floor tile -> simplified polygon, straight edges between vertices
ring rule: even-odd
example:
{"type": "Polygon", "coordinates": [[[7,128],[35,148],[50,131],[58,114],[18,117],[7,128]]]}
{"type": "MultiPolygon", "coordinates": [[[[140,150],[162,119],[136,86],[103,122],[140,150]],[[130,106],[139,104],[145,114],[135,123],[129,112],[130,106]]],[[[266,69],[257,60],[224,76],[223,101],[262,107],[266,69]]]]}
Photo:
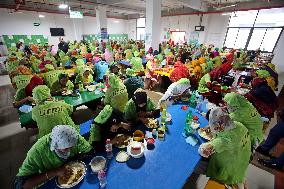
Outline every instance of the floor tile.
{"type": "Polygon", "coordinates": [[[273,189],[274,185],[274,175],[255,166],[250,164],[247,171],[247,174],[246,178],[249,182],[254,184],[258,186],[259,189],[273,189]]]}

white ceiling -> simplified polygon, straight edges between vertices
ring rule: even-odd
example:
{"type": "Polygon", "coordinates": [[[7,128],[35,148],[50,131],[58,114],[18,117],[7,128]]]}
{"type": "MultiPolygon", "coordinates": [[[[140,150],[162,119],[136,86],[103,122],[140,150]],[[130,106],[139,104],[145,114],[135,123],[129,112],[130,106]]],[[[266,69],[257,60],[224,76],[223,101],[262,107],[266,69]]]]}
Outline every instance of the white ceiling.
{"type": "MultiPolygon", "coordinates": [[[[224,10],[228,11],[229,10],[233,11],[243,7],[246,8],[253,8],[261,6],[275,6],[284,5],[284,0],[162,0],[162,15],[168,15],[169,12],[171,15],[180,14],[185,14],[195,12],[200,12],[224,10]]],[[[106,8],[108,16],[119,17],[127,19],[129,18],[142,16],[145,15],[146,9],[146,0],[65,0],[66,3],[74,10],[79,10],[83,11],[85,15],[95,16],[95,8],[99,6],[103,6],[106,8]]],[[[59,13],[68,13],[68,10],[62,10],[58,9],[58,5],[64,2],[64,0],[25,0],[25,5],[20,5],[20,10],[31,10],[44,12],[59,13]]],[[[0,7],[5,8],[16,9],[15,0],[0,0],[0,7]]]]}

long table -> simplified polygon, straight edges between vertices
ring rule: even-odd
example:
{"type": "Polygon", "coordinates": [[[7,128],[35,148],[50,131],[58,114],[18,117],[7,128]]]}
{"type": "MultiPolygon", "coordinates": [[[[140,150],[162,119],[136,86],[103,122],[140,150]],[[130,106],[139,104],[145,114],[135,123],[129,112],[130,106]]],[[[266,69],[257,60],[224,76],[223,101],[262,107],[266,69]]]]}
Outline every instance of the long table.
{"type": "MultiPolygon", "coordinates": [[[[98,99],[104,96],[104,93],[102,92],[98,93],[94,92],[85,91],[74,97],[72,96],[56,96],[55,99],[60,100],[62,99],[63,100],[67,103],[76,107],[80,106],[98,99]]],[[[23,127],[33,127],[31,126],[36,124],[35,123],[32,119],[32,112],[26,113],[19,112],[19,120],[22,128],[23,127]]]]}
{"type": "MultiPolygon", "coordinates": [[[[198,149],[200,142],[197,146],[192,146],[186,143],[185,139],[182,134],[185,123],[185,118],[188,110],[181,110],[181,104],[177,105],[174,105],[168,108],[168,112],[172,115],[172,124],[168,126],[168,132],[165,137],[165,141],[156,140],[154,149],[146,149],[143,157],[137,159],[131,158],[125,163],[119,163],[115,161],[115,156],[108,162],[107,179],[107,189],[179,189],[183,187],[186,182],[187,178],[191,175],[201,158],[201,157],[198,153],[198,149]]],[[[83,181],[74,188],[89,189],[99,188],[99,182],[96,175],[92,174],[89,164],[89,159],[84,161],[87,167],[87,174],[83,181]]],[[[189,108],[192,110],[193,114],[198,116],[201,127],[207,126],[208,121],[193,109],[189,108]]],[[[57,188],[54,178],[41,187],[43,189],[51,189],[57,188]]],[[[102,154],[94,154],[94,156],[100,155],[102,154]]]]}

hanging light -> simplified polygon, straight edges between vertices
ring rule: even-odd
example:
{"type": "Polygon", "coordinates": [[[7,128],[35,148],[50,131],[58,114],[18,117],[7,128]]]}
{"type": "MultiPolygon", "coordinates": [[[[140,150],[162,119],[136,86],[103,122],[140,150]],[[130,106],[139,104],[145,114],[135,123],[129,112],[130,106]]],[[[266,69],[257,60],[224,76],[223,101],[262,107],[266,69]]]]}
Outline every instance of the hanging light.
{"type": "Polygon", "coordinates": [[[62,5],[61,3],[58,7],[61,9],[65,9],[68,8],[68,5],[64,3],[62,5]]]}
{"type": "Polygon", "coordinates": [[[45,16],[46,15],[39,14],[38,17],[40,18],[44,18],[45,16]]]}

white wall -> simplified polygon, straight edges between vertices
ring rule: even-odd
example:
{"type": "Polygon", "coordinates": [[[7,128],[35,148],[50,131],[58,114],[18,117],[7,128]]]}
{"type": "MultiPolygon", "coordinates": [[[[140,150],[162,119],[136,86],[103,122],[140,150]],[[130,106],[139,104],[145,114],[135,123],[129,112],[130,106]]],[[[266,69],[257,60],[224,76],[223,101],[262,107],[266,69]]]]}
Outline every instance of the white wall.
{"type": "Polygon", "coordinates": [[[127,33],[125,34],[128,34],[128,38],[131,39],[136,40],[136,19],[129,19],[131,20],[126,20],[126,25],[127,33]]]}
{"type": "MultiPolygon", "coordinates": [[[[205,14],[202,21],[201,25],[205,27],[205,31],[196,32],[199,34],[198,40],[202,43],[208,44],[212,43],[219,47],[222,46],[226,31],[227,23],[228,25],[229,16],[224,16],[220,14],[205,14]]],[[[170,30],[174,30],[178,29],[181,31],[185,31],[186,33],[186,40],[187,40],[192,37],[190,36],[194,33],[195,27],[195,26],[199,25],[200,19],[201,18],[197,15],[186,15],[182,16],[178,16],[164,17],[162,18],[161,35],[161,41],[164,41],[164,35],[165,37],[167,31],[170,30]]]]}
{"type": "MultiPolygon", "coordinates": [[[[276,68],[276,69],[279,74],[284,72],[284,32],[282,32],[282,33],[276,47],[275,46],[274,53],[274,58],[272,59],[272,63],[275,64],[276,68]]],[[[282,84],[283,86],[283,83],[282,84]]],[[[281,91],[281,88],[280,89],[281,91]]]]}
{"type": "MultiPolygon", "coordinates": [[[[64,28],[65,34],[64,39],[72,41],[75,40],[81,40],[83,34],[97,34],[98,32],[96,25],[96,17],[87,17],[87,16],[82,19],[72,19],[65,15],[61,14],[39,13],[45,15],[45,18],[39,18],[38,13],[29,11],[21,11],[24,13],[14,13],[10,14],[7,9],[0,9],[0,35],[44,35],[48,36],[50,44],[58,45],[58,37],[50,37],[50,28],[55,27],[64,28]],[[33,22],[41,22],[40,26],[33,26],[33,22]]],[[[109,18],[107,19],[108,33],[111,34],[123,34],[128,33],[127,28],[127,20],[109,18]]]]}

